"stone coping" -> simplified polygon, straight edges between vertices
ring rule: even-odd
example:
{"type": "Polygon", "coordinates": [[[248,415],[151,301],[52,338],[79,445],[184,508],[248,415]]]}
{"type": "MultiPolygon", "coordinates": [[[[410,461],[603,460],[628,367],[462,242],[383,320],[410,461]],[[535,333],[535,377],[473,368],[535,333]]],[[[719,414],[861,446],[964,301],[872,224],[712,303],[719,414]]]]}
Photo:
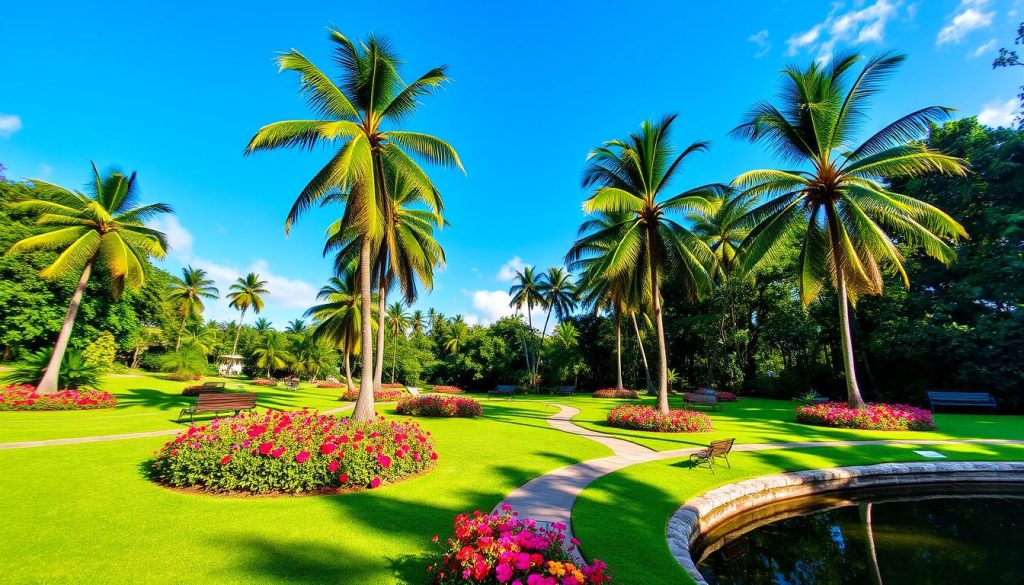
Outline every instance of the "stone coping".
{"type": "Polygon", "coordinates": [[[957,482],[1024,482],[1024,461],[959,462],[934,462],[885,463],[873,465],[842,467],[792,472],[750,479],[731,484],[709,491],[686,502],[670,518],[667,527],[668,547],[677,561],[699,585],[708,585],[697,569],[696,562],[691,553],[691,546],[712,528],[745,511],[791,498],[855,488],[957,482]]]}

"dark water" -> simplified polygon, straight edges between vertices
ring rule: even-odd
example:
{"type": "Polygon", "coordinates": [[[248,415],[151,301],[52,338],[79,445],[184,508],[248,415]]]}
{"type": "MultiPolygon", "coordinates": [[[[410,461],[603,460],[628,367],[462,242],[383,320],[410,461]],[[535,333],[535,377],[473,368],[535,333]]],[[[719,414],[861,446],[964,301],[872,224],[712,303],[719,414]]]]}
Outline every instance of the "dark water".
{"type": "Polygon", "coordinates": [[[710,551],[698,567],[710,584],[771,584],[776,585],[883,584],[896,585],[937,584],[1024,584],[1024,492],[997,486],[961,488],[972,490],[973,494],[949,494],[957,488],[932,488],[931,493],[882,491],[847,493],[837,496],[803,498],[738,518],[703,539],[696,549],[710,551]]]}

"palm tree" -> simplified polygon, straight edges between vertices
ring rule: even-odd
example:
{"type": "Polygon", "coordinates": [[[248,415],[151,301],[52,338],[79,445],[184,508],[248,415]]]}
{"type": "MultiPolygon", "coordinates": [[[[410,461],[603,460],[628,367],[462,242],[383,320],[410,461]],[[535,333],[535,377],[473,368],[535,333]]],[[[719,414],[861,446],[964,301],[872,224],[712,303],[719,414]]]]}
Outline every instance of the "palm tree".
{"type": "Polygon", "coordinates": [[[531,374],[531,386],[536,381],[532,373],[534,369],[532,364],[536,361],[536,353],[534,345],[534,330],[532,326],[532,314],[534,305],[544,307],[544,298],[539,291],[540,281],[532,266],[527,266],[520,270],[515,271],[514,284],[509,291],[511,298],[510,306],[519,311],[525,306],[527,317],[529,343],[524,338],[524,350],[526,359],[527,369],[531,374]],[[530,358],[531,352],[534,356],[534,362],[530,358]]]}
{"type": "Polygon", "coordinates": [[[145,278],[144,266],[148,257],[164,258],[167,250],[167,241],[164,233],[145,226],[145,222],[160,214],[173,212],[169,206],[163,203],[139,205],[135,172],[128,176],[115,169],[102,176],[96,166],[92,164],[93,177],[86,189],[88,194],[67,189],[41,180],[31,180],[46,198],[28,200],[11,204],[12,208],[39,214],[38,224],[46,227],[44,232],[18,241],[8,250],[7,255],[35,249],[53,249],[62,251],[53,263],[41,272],[42,278],[53,279],[78,274],[79,278],[49,361],[37,388],[38,393],[54,393],[58,391],[58,374],[84,292],[95,264],[108,272],[111,278],[111,293],[118,298],[126,288],[137,288],[143,285],[145,278]]]}
{"type": "MultiPolygon", "coordinates": [[[[341,349],[344,357],[346,382],[348,390],[353,390],[351,370],[351,356],[361,354],[361,333],[362,305],[356,282],[359,274],[354,262],[349,268],[331,279],[319,292],[317,298],[326,302],[315,306],[306,311],[305,316],[312,317],[315,323],[311,336],[315,339],[325,339],[341,349]]],[[[377,309],[372,307],[373,313],[377,309]]]]}
{"type": "Polygon", "coordinates": [[[271,369],[283,369],[294,360],[294,356],[290,352],[285,349],[286,345],[286,340],[283,335],[273,330],[269,330],[264,338],[261,346],[255,349],[253,353],[256,358],[256,366],[262,368],[266,368],[267,375],[268,379],[271,375],[271,369]]]}
{"type": "MultiPolygon", "coordinates": [[[[543,346],[549,321],[553,311],[560,322],[573,312],[576,302],[576,289],[570,274],[560,267],[550,267],[547,272],[541,275],[537,287],[538,292],[543,300],[543,305],[548,309],[541,335],[541,346],[543,346]]],[[[538,357],[534,372],[535,376],[539,374],[540,364],[540,355],[538,357]]]]}
{"type": "Polygon", "coordinates": [[[391,383],[395,382],[397,363],[397,355],[398,337],[404,335],[409,326],[409,315],[404,310],[404,305],[400,302],[396,302],[389,305],[386,315],[386,322],[387,328],[391,333],[394,341],[393,350],[393,360],[391,378],[391,383]]]}
{"type": "Polygon", "coordinates": [[[199,325],[194,325],[187,328],[184,332],[183,338],[186,347],[190,347],[197,350],[205,356],[209,355],[213,350],[218,340],[216,329],[199,325]]]}
{"type": "Polygon", "coordinates": [[[919,109],[889,124],[858,145],[853,140],[858,125],[867,118],[866,100],[881,90],[883,82],[906,58],[901,55],[886,53],[868,60],[863,69],[853,77],[852,69],[862,58],[857,55],[837,56],[826,67],[814,62],[804,69],[785,68],[782,110],[767,102],[757,103],[734,133],[755,142],[764,142],[787,160],[805,163],[809,170],[752,170],[737,177],[732,184],[745,189],[745,196],[767,199],[745,217],[753,229],[744,241],[743,267],[748,270],[776,256],[779,251],[799,238],[798,278],[799,294],[805,306],[817,298],[827,282],[837,291],[840,334],[849,406],[864,406],[856,378],[848,308],[861,295],[882,293],[884,273],[899,274],[909,287],[902,254],[894,242],[923,248],[926,254],[947,264],[955,260],[955,252],[946,242],[968,236],[963,227],[938,208],[890,190],[891,180],[929,174],[965,175],[965,162],[932,150],[918,140],[934,122],[945,118],[951,110],[935,106],[919,109]]]}
{"type": "Polygon", "coordinates": [[[415,335],[423,335],[426,328],[426,317],[422,310],[417,309],[410,315],[410,328],[414,336],[415,335]]]}
{"type": "Polygon", "coordinates": [[[726,280],[737,262],[740,245],[751,229],[743,221],[749,211],[754,207],[755,203],[752,199],[734,193],[726,197],[710,200],[711,208],[695,211],[687,215],[691,230],[707,244],[714,253],[715,260],[712,272],[713,277],[720,282],[726,280]]]}
{"type": "Polygon", "coordinates": [[[260,334],[264,334],[270,331],[273,331],[271,322],[265,318],[261,317],[254,322],[253,326],[256,332],[260,334]]]}
{"type": "Polygon", "coordinates": [[[176,351],[180,349],[183,329],[187,319],[198,313],[201,314],[204,310],[203,299],[215,299],[219,297],[219,291],[214,285],[214,281],[206,278],[206,271],[186,266],[182,271],[182,278],[173,277],[170,283],[170,298],[175,305],[182,318],[177,335],[176,351]]]}
{"type": "Polygon", "coordinates": [[[584,210],[590,213],[626,213],[626,219],[578,240],[573,249],[583,253],[596,243],[614,240],[614,250],[604,268],[603,277],[611,279],[639,271],[645,275],[643,298],[650,298],[657,332],[659,357],[658,408],[662,413],[668,413],[667,354],[661,304],[660,284],[668,267],[673,267],[687,286],[684,292],[700,298],[711,286],[711,280],[705,268],[711,261],[711,251],[703,241],[682,225],[668,216],[673,213],[683,214],[710,207],[707,199],[724,195],[726,186],[714,184],[697,187],[667,197],[663,196],[689,156],[708,150],[709,143],[702,141],[695,142],[677,154],[670,141],[670,131],[676,115],[668,115],[658,122],[644,121],[639,133],[630,134],[625,140],[611,140],[591,152],[582,183],[585,188],[593,188],[592,195],[584,202],[584,210]]]}
{"type": "Polygon", "coordinates": [[[285,329],[285,333],[296,334],[302,334],[306,332],[307,328],[305,321],[301,319],[294,319],[288,323],[285,329]]]}
{"type": "Polygon", "coordinates": [[[451,355],[458,354],[466,345],[469,339],[469,328],[463,320],[461,315],[457,315],[452,321],[447,333],[447,337],[444,343],[445,350],[451,355]]]}
{"type": "Polygon", "coordinates": [[[258,274],[249,272],[244,278],[239,278],[229,288],[231,292],[227,295],[229,306],[240,310],[241,314],[236,332],[231,354],[236,355],[239,336],[246,311],[251,307],[257,316],[264,307],[263,295],[271,294],[266,288],[267,281],[261,281],[258,274]]]}
{"type": "Polygon", "coordinates": [[[305,335],[295,344],[295,359],[292,365],[292,371],[298,376],[304,376],[311,381],[315,382],[322,371],[335,364],[332,346],[326,340],[317,338],[311,335],[305,335]]]}
{"type": "MultiPolygon", "coordinates": [[[[417,98],[431,93],[448,81],[444,67],[434,68],[406,86],[399,76],[399,59],[386,41],[372,36],[357,46],[336,30],[331,30],[328,37],[335,45],[335,61],[341,69],[340,87],[298,51],[292,50],[278,58],[280,69],[298,72],[300,79],[300,91],[320,119],[278,122],[262,127],[249,143],[246,152],[289,147],[312,148],[318,143],[338,145],[338,151],[299,194],[288,215],[285,226],[287,232],[298,216],[334,189],[346,194],[342,224],[360,239],[359,286],[361,298],[370,299],[372,291],[373,252],[384,248],[386,193],[385,177],[401,175],[413,183],[438,216],[442,212],[441,200],[431,180],[406,151],[429,163],[463,169],[457,153],[447,142],[428,134],[384,129],[384,125],[399,122],[411,116],[419,103],[417,98]]],[[[365,351],[360,392],[353,414],[354,420],[368,420],[374,416],[373,404],[371,308],[368,303],[362,303],[362,345],[365,351]]]]}

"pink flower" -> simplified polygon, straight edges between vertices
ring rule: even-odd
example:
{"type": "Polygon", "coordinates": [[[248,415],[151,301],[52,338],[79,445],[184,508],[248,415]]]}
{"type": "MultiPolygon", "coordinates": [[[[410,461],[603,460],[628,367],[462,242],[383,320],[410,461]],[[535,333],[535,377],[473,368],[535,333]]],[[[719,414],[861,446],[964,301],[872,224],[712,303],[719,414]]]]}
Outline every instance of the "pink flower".
{"type": "Polygon", "coordinates": [[[380,486],[381,482],[381,480],[379,477],[375,477],[371,480],[370,485],[370,489],[375,489],[380,486]]]}
{"type": "Polygon", "coordinates": [[[310,457],[310,452],[303,450],[296,454],[295,459],[296,462],[302,464],[306,463],[310,457]]]}
{"type": "Polygon", "coordinates": [[[275,449],[270,452],[271,457],[275,458],[275,459],[279,458],[285,453],[286,449],[286,448],[282,446],[275,449]]]}
{"type": "Polygon", "coordinates": [[[343,472],[339,477],[339,482],[343,484],[348,482],[349,478],[347,472],[343,472]]]}
{"type": "Polygon", "coordinates": [[[377,461],[379,465],[386,469],[391,466],[391,458],[386,455],[382,454],[377,454],[377,461]]]}
{"type": "Polygon", "coordinates": [[[336,460],[332,460],[328,465],[328,470],[332,473],[338,472],[337,471],[339,467],[339,462],[336,460]]]}
{"type": "Polygon", "coordinates": [[[272,442],[264,442],[259,445],[258,450],[261,455],[267,455],[273,450],[274,446],[272,442]]]}
{"type": "Polygon", "coordinates": [[[497,580],[501,583],[504,583],[510,580],[513,574],[512,568],[506,563],[499,563],[496,568],[495,572],[497,580]]]}

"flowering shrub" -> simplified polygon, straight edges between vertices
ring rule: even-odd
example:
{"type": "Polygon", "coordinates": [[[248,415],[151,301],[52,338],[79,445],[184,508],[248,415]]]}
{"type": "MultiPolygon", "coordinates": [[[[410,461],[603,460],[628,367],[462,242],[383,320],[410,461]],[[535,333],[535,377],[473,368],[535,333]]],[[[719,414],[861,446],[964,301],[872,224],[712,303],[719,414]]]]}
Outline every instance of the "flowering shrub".
{"type": "Polygon", "coordinates": [[[482,415],[482,406],[476,401],[470,398],[450,396],[427,395],[416,397],[411,396],[400,399],[397,406],[397,413],[405,415],[435,417],[474,417],[482,415]]]}
{"type": "Polygon", "coordinates": [[[398,383],[382,383],[381,386],[382,388],[393,389],[403,389],[406,387],[404,384],[398,383]]]}
{"type": "MultiPolygon", "coordinates": [[[[374,392],[374,402],[391,402],[399,400],[402,397],[407,395],[406,391],[400,390],[381,389],[383,390],[374,392]]],[[[359,389],[355,388],[354,390],[348,391],[341,395],[340,400],[347,401],[354,401],[358,399],[359,389]]]]}
{"type": "Polygon", "coordinates": [[[192,385],[184,388],[181,393],[184,396],[192,397],[197,396],[201,393],[209,393],[224,392],[224,388],[218,387],[212,387],[204,385],[192,385]]]}
{"type": "Polygon", "coordinates": [[[432,389],[432,393],[451,394],[463,394],[464,390],[456,386],[444,385],[436,386],[432,389]]]}
{"type": "Polygon", "coordinates": [[[278,382],[274,380],[269,379],[265,379],[259,378],[260,379],[255,379],[249,382],[252,385],[264,387],[272,387],[277,386],[278,382]]]}
{"type": "Polygon", "coordinates": [[[483,514],[479,511],[456,516],[453,527],[454,535],[445,541],[442,552],[427,569],[433,576],[433,583],[439,585],[453,585],[462,583],[525,585],[570,585],[603,584],[613,582],[604,562],[595,559],[592,564],[577,566],[572,562],[571,552],[579,543],[574,538],[567,547],[565,541],[565,524],[553,523],[550,528],[541,528],[532,519],[520,518],[507,506],[503,506],[500,513],[483,514]]]}
{"type": "Polygon", "coordinates": [[[172,381],[196,381],[202,379],[202,374],[192,373],[172,372],[163,374],[163,378],[172,381]]]}
{"type": "Polygon", "coordinates": [[[638,405],[624,405],[614,408],[609,414],[607,420],[612,426],[636,430],[666,432],[704,432],[712,430],[712,424],[710,419],[706,414],[698,412],[685,410],[671,410],[666,416],[653,407],[638,405]]]}
{"type": "Polygon", "coordinates": [[[180,487],[198,486],[211,491],[285,492],[290,493],[341,488],[373,488],[431,468],[437,458],[429,432],[422,430],[416,422],[387,421],[382,417],[361,423],[304,410],[292,412],[268,411],[215,420],[206,425],[192,428],[168,442],[157,452],[151,468],[154,479],[165,484],[180,487]]]}
{"type": "Polygon", "coordinates": [[[616,398],[635,399],[639,397],[638,391],[627,389],[605,388],[603,389],[595,390],[593,393],[593,397],[598,398],[616,398]]]}
{"type": "Polygon", "coordinates": [[[55,410],[85,410],[111,408],[116,406],[116,398],[108,392],[96,390],[86,390],[68,389],[49,394],[43,394],[37,393],[34,386],[28,385],[10,385],[0,387],[0,411],[55,410]]]}
{"type": "Polygon", "coordinates": [[[715,392],[716,399],[720,402],[735,402],[739,399],[736,394],[730,392],[720,391],[715,392]]]}
{"type": "Polygon", "coordinates": [[[901,404],[871,403],[860,409],[850,407],[843,403],[835,402],[828,402],[797,407],[797,422],[813,425],[866,430],[881,430],[885,431],[906,430],[927,431],[935,429],[931,411],[901,404]]]}
{"type": "Polygon", "coordinates": [[[346,386],[346,384],[341,382],[328,382],[324,381],[326,382],[321,382],[317,384],[317,388],[321,388],[332,389],[341,388],[346,386]]]}

